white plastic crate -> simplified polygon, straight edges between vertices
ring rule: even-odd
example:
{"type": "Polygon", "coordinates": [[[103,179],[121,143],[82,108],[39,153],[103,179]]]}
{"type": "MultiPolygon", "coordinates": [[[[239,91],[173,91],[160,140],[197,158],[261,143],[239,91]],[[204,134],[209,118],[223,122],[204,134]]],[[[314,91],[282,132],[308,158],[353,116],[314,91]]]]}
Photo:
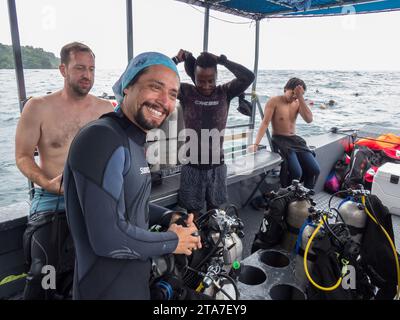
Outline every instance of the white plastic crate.
{"type": "Polygon", "coordinates": [[[379,167],[374,177],[372,185],[371,193],[377,196],[382,202],[389,210],[393,214],[400,215],[400,164],[391,163],[387,163],[379,167]]]}

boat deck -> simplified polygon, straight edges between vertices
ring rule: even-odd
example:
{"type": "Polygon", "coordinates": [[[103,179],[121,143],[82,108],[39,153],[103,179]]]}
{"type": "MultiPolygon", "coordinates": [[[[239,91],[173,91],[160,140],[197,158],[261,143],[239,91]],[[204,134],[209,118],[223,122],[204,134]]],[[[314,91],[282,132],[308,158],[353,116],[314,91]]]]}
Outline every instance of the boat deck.
{"type": "MultiPolygon", "coordinates": [[[[302,300],[307,299],[307,295],[305,287],[306,281],[305,277],[298,268],[298,258],[294,252],[290,253],[277,247],[266,250],[259,250],[251,255],[251,248],[255,234],[258,230],[263,216],[263,211],[257,211],[250,207],[245,207],[240,210],[240,216],[244,223],[245,227],[245,236],[243,240],[243,258],[242,265],[244,265],[243,272],[243,279],[237,283],[240,294],[240,299],[245,300],[302,300]]],[[[320,192],[313,196],[317,209],[327,209],[329,200],[331,195],[325,192],[320,192]]],[[[398,249],[400,242],[400,216],[392,215],[393,228],[396,246],[398,249]]],[[[340,198],[333,198],[331,202],[332,207],[336,207],[343,200],[340,198]]]]}
{"type": "MultiPolygon", "coordinates": [[[[296,290],[297,294],[301,294],[301,286],[297,283],[295,278],[293,278],[295,266],[295,257],[291,254],[286,254],[287,258],[290,263],[287,268],[273,268],[263,265],[261,266],[265,269],[270,280],[261,286],[256,286],[256,288],[242,284],[240,289],[243,299],[255,299],[267,300],[271,299],[270,295],[271,295],[270,291],[273,286],[282,282],[290,284],[295,288],[290,290],[296,290]],[[252,296],[257,293],[254,297],[252,296]]],[[[245,235],[243,239],[243,252],[244,264],[256,265],[259,264],[257,253],[251,255],[251,249],[255,234],[258,232],[264,214],[264,210],[256,210],[250,205],[248,205],[239,209],[239,214],[244,224],[244,231],[245,235]]],[[[313,196],[317,209],[327,209],[329,200],[331,195],[325,192],[319,192],[313,196]]],[[[392,215],[393,228],[395,239],[396,248],[400,248],[400,216],[392,215]]],[[[343,200],[340,198],[334,197],[331,203],[334,208],[343,200]]],[[[21,291],[19,291],[8,299],[21,299],[21,291]]],[[[296,299],[293,297],[286,297],[286,296],[281,299],[296,299]]]]}
{"type": "MultiPolygon", "coordinates": [[[[240,217],[244,223],[244,228],[245,236],[243,240],[243,257],[246,257],[250,255],[251,249],[255,234],[257,233],[261,223],[264,211],[255,210],[250,205],[239,210],[240,217]]],[[[329,200],[331,195],[325,192],[320,192],[313,196],[313,198],[316,203],[316,209],[327,209],[329,200]]],[[[400,247],[400,216],[392,215],[393,230],[395,239],[395,244],[398,251],[400,247]]],[[[332,200],[331,205],[335,208],[342,200],[342,198],[334,197],[332,200]]]]}
{"type": "MultiPolygon", "coordinates": [[[[252,258],[251,248],[255,235],[258,231],[265,212],[253,209],[251,205],[246,205],[256,191],[267,192],[261,187],[269,187],[268,191],[273,190],[277,176],[275,170],[282,160],[278,154],[264,150],[253,154],[247,154],[231,159],[227,159],[228,173],[227,183],[230,202],[238,206],[240,217],[244,222],[243,255],[246,261],[252,258]],[[259,182],[265,181],[264,186],[259,182]]],[[[0,275],[17,275],[23,272],[22,235],[25,227],[28,204],[24,202],[0,209],[0,234],[3,245],[0,251],[0,264],[2,268],[0,275]]],[[[320,178],[316,185],[317,194],[313,196],[317,209],[327,209],[330,195],[324,192],[317,192],[323,189],[324,179],[343,152],[343,142],[349,140],[346,136],[331,134],[321,136],[311,137],[307,139],[308,144],[316,147],[317,159],[321,166],[321,173],[320,178]]],[[[153,188],[151,197],[151,201],[157,204],[165,206],[172,206],[176,204],[179,187],[179,173],[164,178],[162,184],[153,188]]],[[[0,286],[0,298],[13,296],[18,298],[24,284],[24,278],[12,282],[7,285],[0,286]]],[[[392,215],[396,247],[400,248],[400,216],[392,215]]],[[[273,269],[265,271],[272,272],[270,278],[278,279],[283,273],[275,274],[273,269]]],[[[332,206],[337,206],[342,199],[335,197],[332,201],[332,206]]],[[[293,259],[289,256],[291,263],[288,269],[293,268],[293,259]]],[[[379,132],[374,132],[374,136],[378,136],[379,132]]],[[[371,134],[362,132],[366,136],[371,134]]],[[[284,297],[280,299],[290,299],[284,297]]]]}

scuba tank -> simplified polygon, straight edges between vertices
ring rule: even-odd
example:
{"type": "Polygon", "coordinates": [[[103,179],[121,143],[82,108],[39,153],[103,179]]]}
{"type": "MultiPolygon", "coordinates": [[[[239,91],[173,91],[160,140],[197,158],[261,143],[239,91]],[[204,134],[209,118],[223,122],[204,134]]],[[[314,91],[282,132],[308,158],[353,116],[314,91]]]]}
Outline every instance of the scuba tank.
{"type": "Polygon", "coordinates": [[[237,286],[236,284],[239,279],[241,271],[241,264],[238,260],[234,260],[231,266],[231,270],[229,272],[229,276],[230,276],[232,280],[230,281],[225,281],[229,278],[222,279],[222,285],[223,289],[227,294],[228,295],[225,294],[220,290],[216,293],[215,298],[217,300],[228,300],[234,297],[237,301],[239,298],[238,293],[237,286]]]}
{"type": "Polygon", "coordinates": [[[359,253],[359,245],[352,240],[348,226],[345,223],[339,222],[332,224],[328,221],[334,217],[331,211],[315,210],[309,211],[313,212],[304,224],[299,241],[296,259],[295,272],[295,276],[299,284],[307,293],[308,299],[352,299],[352,287],[341,286],[342,282],[348,271],[349,263],[354,269],[359,253]]]}
{"type": "MultiPolygon", "coordinates": [[[[217,262],[213,262],[208,268],[206,273],[202,273],[203,278],[200,284],[196,290],[198,292],[204,291],[202,293],[210,297],[215,297],[216,300],[239,300],[239,292],[237,288],[236,280],[226,275],[222,266],[217,262]]],[[[233,268],[241,265],[236,259],[233,264],[233,268]]],[[[235,271],[239,273],[240,269],[235,271]]]]}
{"type": "MultiPolygon", "coordinates": [[[[306,246],[309,240],[317,225],[317,221],[313,221],[310,216],[304,223],[303,227],[298,236],[297,244],[296,248],[295,269],[295,277],[298,283],[303,290],[307,286],[308,280],[305,273],[304,266],[304,262],[303,262],[306,246]]],[[[308,253],[307,260],[307,264],[309,272],[311,272],[313,267],[313,263],[316,257],[311,244],[311,247],[308,253]]]]}
{"type": "Polygon", "coordinates": [[[356,202],[356,200],[346,200],[339,205],[338,210],[343,221],[348,227],[353,241],[361,245],[362,238],[366,224],[367,220],[367,216],[364,210],[364,206],[360,203],[356,202]]]}
{"type": "Polygon", "coordinates": [[[289,203],[285,219],[286,223],[286,229],[282,238],[281,247],[289,253],[293,251],[295,247],[296,241],[298,237],[299,231],[304,222],[310,214],[310,208],[315,205],[314,201],[309,197],[315,193],[311,190],[306,188],[301,185],[298,180],[293,180],[292,185],[288,189],[294,193],[294,198],[295,200],[289,203]]]}
{"type": "Polygon", "coordinates": [[[293,201],[289,204],[286,217],[286,225],[287,229],[284,234],[281,244],[281,247],[288,252],[292,252],[295,247],[295,244],[298,236],[299,230],[302,225],[308,216],[309,215],[309,211],[311,204],[308,199],[301,199],[293,201]]]}

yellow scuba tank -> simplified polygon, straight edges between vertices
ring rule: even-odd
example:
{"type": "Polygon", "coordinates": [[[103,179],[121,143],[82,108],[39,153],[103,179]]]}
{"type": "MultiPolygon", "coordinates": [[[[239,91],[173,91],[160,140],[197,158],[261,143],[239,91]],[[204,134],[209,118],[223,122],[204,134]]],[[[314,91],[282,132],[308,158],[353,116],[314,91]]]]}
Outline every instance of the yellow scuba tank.
{"type": "Polygon", "coordinates": [[[288,204],[288,208],[285,219],[287,228],[282,238],[281,247],[285,250],[289,252],[293,252],[298,237],[299,231],[301,227],[307,218],[310,214],[310,208],[315,205],[314,201],[309,197],[315,193],[311,190],[306,188],[301,185],[298,180],[293,180],[291,188],[294,193],[295,200],[288,204]]]}

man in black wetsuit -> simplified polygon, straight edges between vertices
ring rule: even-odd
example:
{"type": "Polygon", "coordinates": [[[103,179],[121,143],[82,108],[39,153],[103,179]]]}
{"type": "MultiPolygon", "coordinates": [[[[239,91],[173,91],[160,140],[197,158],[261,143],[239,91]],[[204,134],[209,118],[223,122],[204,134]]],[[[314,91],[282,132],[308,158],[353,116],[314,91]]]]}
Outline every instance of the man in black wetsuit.
{"type": "Polygon", "coordinates": [[[229,61],[225,55],[218,56],[204,51],[196,60],[190,52],[181,49],[173,60],[177,63],[184,61],[186,73],[190,76],[195,85],[182,83],[179,92],[178,98],[182,106],[185,126],[187,130],[186,134],[190,137],[187,141],[190,146],[187,153],[188,159],[184,159],[184,165],[181,170],[181,180],[179,194],[179,205],[196,215],[201,211],[206,200],[207,210],[217,208],[227,201],[227,194],[226,183],[227,169],[224,163],[224,154],[223,150],[224,134],[231,100],[245,91],[254,80],[254,74],[242,65],[229,61]],[[237,77],[230,82],[216,86],[217,75],[217,64],[223,65],[237,77]],[[197,143],[193,143],[192,139],[197,139],[197,143]]]}
{"type": "Polygon", "coordinates": [[[198,230],[193,224],[193,215],[189,215],[186,227],[171,224],[167,232],[151,232],[147,229],[155,218],[149,215],[149,200],[151,185],[150,171],[146,160],[144,146],[147,131],[160,126],[166,118],[174,109],[179,87],[179,78],[177,69],[171,59],[159,53],[152,52],[141,54],[134,58],[113,88],[114,92],[119,103],[116,112],[110,113],[82,128],[72,143],[65,168],[65,193],[67,216],[76,251],[76,259],[73,294],[75,299],[150,299],[149,281],[151,265],[149,257],[173,253],[190,255],[192,250],[202,247],[198,237],[191,235],[198,230]]]}

